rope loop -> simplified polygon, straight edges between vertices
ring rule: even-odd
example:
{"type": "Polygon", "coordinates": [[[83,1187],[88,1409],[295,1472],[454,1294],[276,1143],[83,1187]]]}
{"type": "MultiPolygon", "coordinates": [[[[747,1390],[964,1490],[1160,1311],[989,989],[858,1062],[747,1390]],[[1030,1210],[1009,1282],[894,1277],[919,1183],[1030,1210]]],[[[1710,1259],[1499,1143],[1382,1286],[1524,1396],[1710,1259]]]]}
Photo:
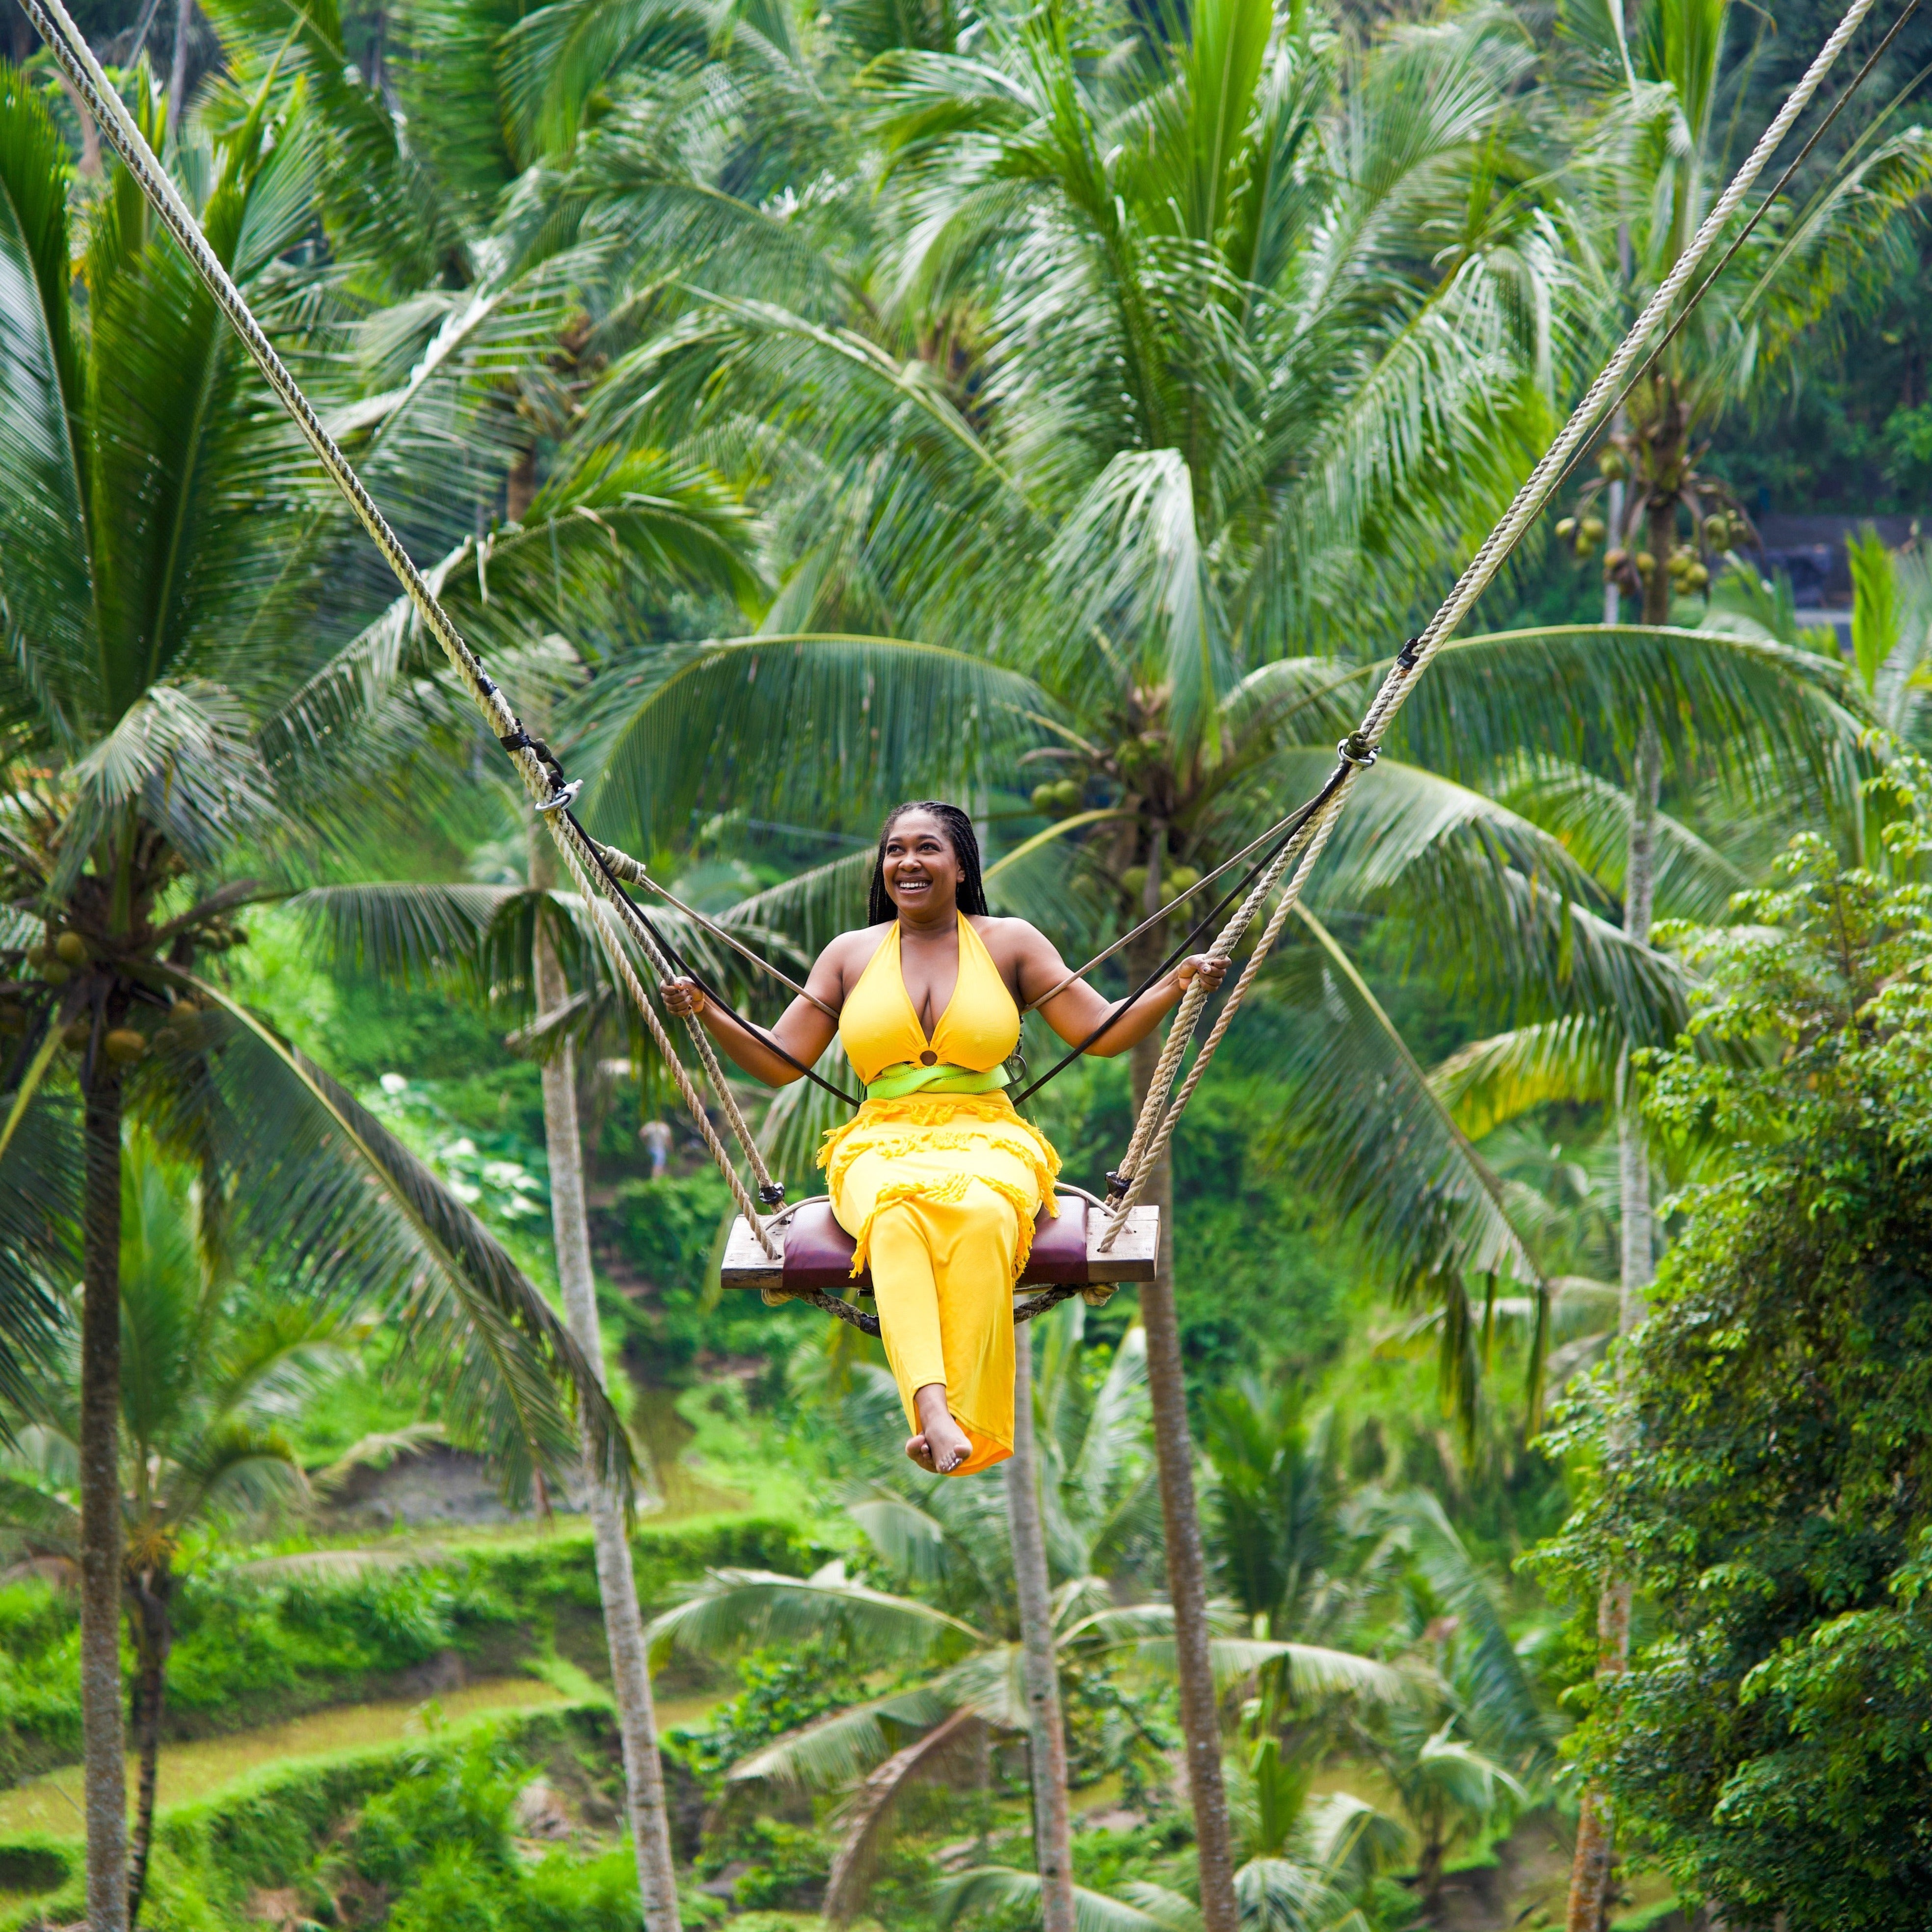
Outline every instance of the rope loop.
{"type": "Polygon", "coordinates": [[[1370,740],[1364,731],[1358,729],[1341,740],[1337,746],[1338,755],[1346,763],[1358,769],[1366,769],[1376,763],[1379,755],[1381,746],[1370,740]]]}

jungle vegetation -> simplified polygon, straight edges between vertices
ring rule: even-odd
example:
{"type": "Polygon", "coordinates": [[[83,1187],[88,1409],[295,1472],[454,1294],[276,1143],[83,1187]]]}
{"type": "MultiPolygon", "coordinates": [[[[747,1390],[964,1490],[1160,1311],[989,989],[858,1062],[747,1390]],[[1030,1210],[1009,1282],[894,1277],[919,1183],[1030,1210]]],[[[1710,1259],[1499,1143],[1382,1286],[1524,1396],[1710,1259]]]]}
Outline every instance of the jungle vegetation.
{"type": "MultiPolygon", "coordinates": [[[[765,1916],[1049,1932],[1395,1932],[1487,1912],[1589,1931],[1628,1911],[1904,1928],[1918,1913],[1926,1739],[1919,1611],[1924,743],[1932,568],[1918,543],[1854,544],[1850,635],[1804,621],[1757,571],[1751,518],[1777,501],[1917,508],[1930,448],[1915,290],[1932,142],[1916,122],[1915,27],[1876,69],[1508,574],[1430,671],[1264,969],[1150,1193],[1170,1229],[1159,1279],[1040,1324],[1028,1360],[1030,1443],[1004,1481],[934,1484],[894,1453],[892,1394],[877,1348],[800,1309],[721,1300],[715,1267],[728,1200],[498,750],[23,20],[0,26],[0,1777],[78,1762],[85,1832],[14,1847],[0,1832],[0,1922],[331,1927],[635,1924],[765,1916]],[[170,1744],[420,1688],[422,1672],[519,1671],[567,1701],[264,1787],[254,1809],[170,1809],[170,1744]],[[448,1548],[367,1513],[411,1471],[482,1472],[512,1526],[448,1548]]],[[[1726,1],[1275,8],[1262,0],[102,0],[81,22],[248,298],[520,713],[585,782],[580,808],[661,886],[791,971],[862,916],[880,814],[902,797],[959,800],[981,825],[994,907],[1085,957],[1150,920],[1099,982],[1118,992],[1201,917],[1204,877],[1322,781],[1402,640],[1419,626],[1828,27],[1726,1]]],[[[1076,1068],[1036,1103],[1074,1179],[1096,1186],[1125,1144],[1158,1044],[1076,1068]]],[[[775,1168],[810,1192],[824,1096],[747,1094],[775,1168]]],[[[665,929],[753,1012],[781,996],[681,912],[665,929]]]]}

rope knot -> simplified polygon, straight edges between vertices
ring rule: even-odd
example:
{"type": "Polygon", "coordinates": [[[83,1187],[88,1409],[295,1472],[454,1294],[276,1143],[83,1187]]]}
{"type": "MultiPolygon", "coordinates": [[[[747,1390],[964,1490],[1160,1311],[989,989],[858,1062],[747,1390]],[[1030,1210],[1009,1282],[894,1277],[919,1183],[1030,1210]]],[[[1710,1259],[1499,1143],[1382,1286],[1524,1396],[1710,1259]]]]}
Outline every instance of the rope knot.
{"type": "Polygon", "coordinates": [[[1337,747],[1338,756],[1347,764],[1364,770],[1372,765],[1379,756],[1379,746],[1370,742],[1363,730],[1357,730],[1340,741],[1337,747]]]}

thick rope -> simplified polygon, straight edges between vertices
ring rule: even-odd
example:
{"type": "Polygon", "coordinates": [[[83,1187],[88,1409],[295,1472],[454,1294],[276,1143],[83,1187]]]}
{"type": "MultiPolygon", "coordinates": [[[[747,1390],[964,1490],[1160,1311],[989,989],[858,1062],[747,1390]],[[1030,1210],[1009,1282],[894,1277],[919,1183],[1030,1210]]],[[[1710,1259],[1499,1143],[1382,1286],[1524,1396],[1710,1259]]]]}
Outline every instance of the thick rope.
{"type": "Polygon", "coordinates": [[[839,1014],[718,922],[682,901],[652,877],[644,864],[614,845],[599,844],[597,849],[606,865],[620,878],[651,891],[704,930],[707,931],[799,997],[803,998],[836,1022],[839,1014]]]}
{"type": "MultiPolygon", "coordinates": [[[[1397,656],[1356,734],[1344,742],[1341,758],[1305,842],[1306,854],[1272,916],[1263,944],[1235,988],[1172,1106],[1167,1094],[1207,995],[1198,980],[1190,987],[1171,1026],[1156,1076],[1147,1094],[1121,1174],[1124,1183],[1099,1248],[1110,1250],[1171,1138],[1175,1124],[1255,976],[1259,959],[1298,899],[1359,771],[1371,763],[1390,724],[1420,677],[1566,475],[1573,458],[1601,424],[1654,329],[1686,289],[1700,266],[1876,2],[1854,1],[1676,262],[1422,633],[1397,656]]],[[[1220,957],[1228,957],[1264,892],[1259,886],[1216,944],[1220,957]]]]}
{"type": "MultiPolygon", "coordinates": [[[[405,590],[420,620],[442,650],[493,733],[503,744],[536,804],[550,804],[563,788],[476,653],[466,644],[274,348],[60,0],[25,0],[30,15],[53,56],[157,214],[188,258],[270,386],[405,590]]],[[[608,918],[608,888],[598,879],[590,844],[562,809],[543,812],[554,842],[597,920],[598,934],[617,975],[644,1016],[702,1135],[768,1255],[777,1251],[757,1209],[710,1122],[702,1100],[683,1070],[608,918]]],[[[770,1174],[700,1028],[692,1028],[720,1101],[764,1190],[771,1186],[770,1174]]],[[[656,971],[663,962],[646,927],[625,901],[626,922],[656,971]]]]}
{"type": "MultiPolygon", "coordinates": [[[[1611,358],[1420,637],[1400,656],[1342,755],[1319,810],[1276,857],[1210,951],[1225,961],[1293,857],[1302,857],[1257,949],[1172,1106],[1166,1098],[1207,996],[1198,977],[1178,1010],[1124,1165],[1124,1185],[1100,1248],[1110,1250],[1171,1138],[1176,1123],[1328,841],[1358,770],[1369,764],[1409,691],[1540,511],[1613,400],[1652,331],[1678,298],[1876,2],[1855,0],[1611,358]]],[[[368,531],[519,770],[533,800],[545,803],[560,790],[509,706],[454,626],[291,376],[58,0],[23,0],[32,19],[148,200],[200,273],[263,374],[368,531]]],[[[676,1078],[680,1088],[768,1256],[775,1247],[612,931],[575,830],[562,811],[546,812],[554,840],[598,918],[600,937],[676,1078]]],[[[764,1188],[770,1186],[760,1154],[726,1084],[707,1036],[694,1022],[690,1028],[709,1076],[764,1188]]],[[[648,928],[624,901],[632,937],[662,980],[670,970],[648,928]]]]}
{"type": "Polygon", "coordinates": [[[768,1258],[776,1259],[781,1252],[710,1120],[701,1096],[681,1062],[664,1028],[637,976],[619,934],[613,928],[607,903],[594,892],[590,873],[580,859],[574,841],[560,835],[556,843],[596,922],[604,947],[632,1001],[641,1014],[712,1157],[729,1184],[740,1213],[757,1235],[768,1258]]]}

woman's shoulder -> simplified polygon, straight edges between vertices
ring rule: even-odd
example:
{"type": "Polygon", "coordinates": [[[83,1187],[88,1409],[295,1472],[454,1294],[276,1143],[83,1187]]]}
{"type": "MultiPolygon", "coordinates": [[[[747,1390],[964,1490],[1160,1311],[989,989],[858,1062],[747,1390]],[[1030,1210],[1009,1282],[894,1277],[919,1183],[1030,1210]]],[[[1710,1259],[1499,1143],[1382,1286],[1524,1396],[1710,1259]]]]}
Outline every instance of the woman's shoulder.
{"type": "Polygon", "coordinates": [[[976,934],[992,952],[1019,951],[1042,944],[1045,938],[1037,928],[1024,919],[987,914],[965,914],[976,934]]]}
{"type": "Polygon", "coordinates": [[[896,921],[887,921],[841,932],[827,943],[821,957],[840,962],[868,959],[893,928],[896,921]]]}

